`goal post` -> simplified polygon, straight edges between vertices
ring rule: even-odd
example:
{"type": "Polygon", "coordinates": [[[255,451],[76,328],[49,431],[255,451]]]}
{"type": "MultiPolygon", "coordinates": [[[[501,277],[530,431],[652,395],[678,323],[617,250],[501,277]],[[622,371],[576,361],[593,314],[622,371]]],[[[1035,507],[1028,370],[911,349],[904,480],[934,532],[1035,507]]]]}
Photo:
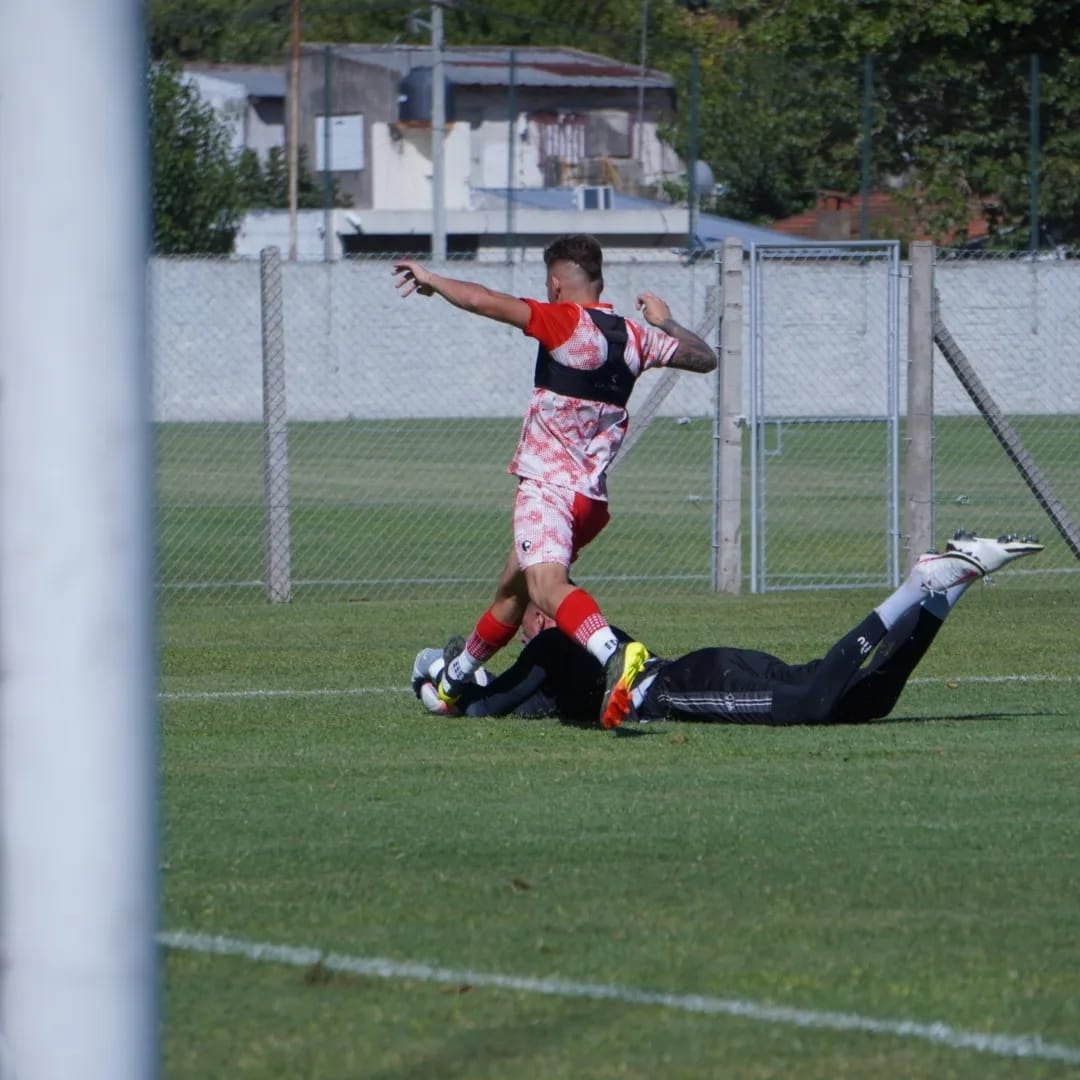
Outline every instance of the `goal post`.
{"type": "Polygon", "coordinates": [[[0,459],[0,943],[0,1074],[13,1080],[150,1080],[158,1075],[161,975],[158,965],[158,788],[152,470],[146,293],[149,205],[144,6],[131,0],[4,0],[0,12],[0,459]],[[73,228],[62,208],[89,207],[73,228]]]}

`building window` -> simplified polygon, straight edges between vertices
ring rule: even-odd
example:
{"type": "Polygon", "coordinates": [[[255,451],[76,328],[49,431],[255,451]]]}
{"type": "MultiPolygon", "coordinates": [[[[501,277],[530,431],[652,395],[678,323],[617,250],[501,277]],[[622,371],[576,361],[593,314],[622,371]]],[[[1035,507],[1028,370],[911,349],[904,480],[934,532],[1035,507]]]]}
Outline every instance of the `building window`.
{"type": "Polygon", "coordinates": [[[597,110],[589,113],[587,118],[585,147],[588,158],[632,158],[632,127],[630,115],[624,110],[597,110]]]}

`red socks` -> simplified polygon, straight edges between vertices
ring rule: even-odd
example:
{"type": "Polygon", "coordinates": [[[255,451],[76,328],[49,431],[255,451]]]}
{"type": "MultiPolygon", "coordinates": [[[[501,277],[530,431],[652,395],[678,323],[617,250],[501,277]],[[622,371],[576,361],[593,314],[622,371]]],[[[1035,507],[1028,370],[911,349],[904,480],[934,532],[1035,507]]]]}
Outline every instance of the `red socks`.
{"type": "Polygon", "coordinates": [[[508,625],[495,618],[489,609],[480,618],[466,644],[466,652],[479,663],[483,663],[494,655],[511,641],[519,628],[515,625],[508,625]]]}
{"type": "Polygon", "coordinates": [[[566,596],[555,613],[555,619],[559,630],[587,648],[589,640],[596,631],[605,629],[608,625],[595,600],[585,590],[578,588],[566,596]]]}

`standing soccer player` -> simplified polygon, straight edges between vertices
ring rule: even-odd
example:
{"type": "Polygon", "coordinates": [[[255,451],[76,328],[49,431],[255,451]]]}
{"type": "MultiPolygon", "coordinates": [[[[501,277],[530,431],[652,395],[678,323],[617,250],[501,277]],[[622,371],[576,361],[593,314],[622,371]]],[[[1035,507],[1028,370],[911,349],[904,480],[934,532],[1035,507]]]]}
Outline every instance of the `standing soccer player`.
{"type": "Polygon", "coordinates": [[[645,324],[616,314],[610,304],[599,301],[604,286],[602,246],[592,236],[572,235],[556,239],[545,250],[547,302],[511,296],[476,283],[445,277],[414,261],[399,261],[394,267],[401,296],[438,294],[457,308],[517,327],[538,342],[534,387],[509,471],[519,478],[513,513],[513,545],[497,585],[494,600],[479,620],[460,652],[447,663],[439,688],[440,698],[450,706],[460,693],[460,685],[481,665],[513,639],[530,600],[554,620],[559,630],[582,645],[605,667],[608,687],[600,721],[609,728],[619,723],[628,709],[628,689],[640,671],[642,648],[628,650],[612,631],[592,595],[569,581],[569,567],[578,554],[608,523],[606,474],[620,447],[628,425],[626,405],[637,377],[648,368],[670,366],[704,374],[716,368],[715,350],[699,336],[674,321],[666,301],[647,291],[636,297],[645,324]]]}

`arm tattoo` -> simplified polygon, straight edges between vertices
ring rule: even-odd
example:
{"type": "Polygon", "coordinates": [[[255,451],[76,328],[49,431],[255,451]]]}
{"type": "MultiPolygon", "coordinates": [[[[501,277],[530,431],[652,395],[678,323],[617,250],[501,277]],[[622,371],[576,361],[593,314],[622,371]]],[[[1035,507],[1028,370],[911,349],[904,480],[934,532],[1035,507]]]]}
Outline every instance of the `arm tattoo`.
{"type": "Polygon", "coordinates": [[[714,349],[701,337],[669,317],[658,324],[659,328],[671,336],[677,338],[680,344],[673,360],[672,366],[699,373],[705,373],[713,371],[717,365],[717,358],[714,349]]]}

